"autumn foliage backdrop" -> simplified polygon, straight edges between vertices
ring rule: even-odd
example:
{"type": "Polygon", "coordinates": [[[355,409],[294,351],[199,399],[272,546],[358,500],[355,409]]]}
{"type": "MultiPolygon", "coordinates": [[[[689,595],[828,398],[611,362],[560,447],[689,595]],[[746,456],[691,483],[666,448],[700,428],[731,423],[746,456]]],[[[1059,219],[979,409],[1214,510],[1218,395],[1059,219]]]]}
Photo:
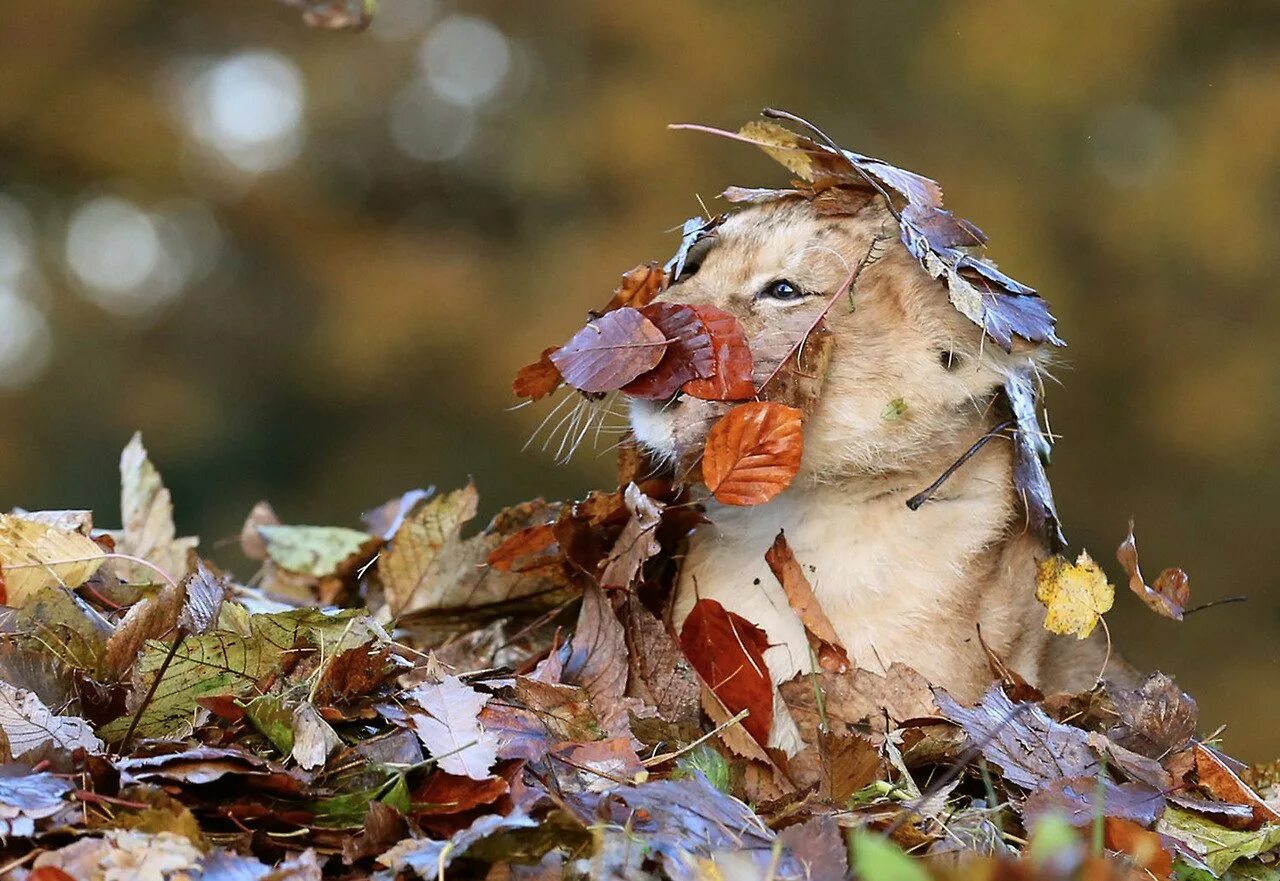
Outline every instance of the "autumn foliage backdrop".
{"type": "Polygon", "coordinates": [[[370,34],[328,34],[303,27],[294,12],[263,0],[6,2],[0,41],[0,506],[114,508],[114,459],[134,428],[141,428],[173,491],[182,532],[200,532],[208,549],[235,533],[252,502],[267,496],[291,522],[339,523],[413,484],[452,487],[473,474],[489,509],[536,495],[567,497],[608,479],[610,460],[585,451],[563,469],[520,446],[543,412],[506,412],[510,374],[602,300],[625,268],[670,254],[676,239],[666,231],[727,185],[779,185],[785,175],[756,152],[664,129],[677,120],[733,126],[766,104],[790,107],[818,121],[844,144],[940,179],[951,207],[984,226],[1005,269],[1046,294],[1069,344],[1047,399],[1058,443],[1052,477],[1069,538],[1120,575],[1111,555],[1133,513],[1150,564],[1189,570],[1196,603],[1243,592],[1250,601],[1197,614],[1181,626],[1156,620],[1130,599],[1115,614],[1116,641],[1138,663],[1168,671],[1199,699],[1206,729],[1228,722],[1227,745],[1242,758],[1272,758],[1280,712],[1280,607],[1274,534],[1280,526],[1280,363],[1274,355],[1280,312],[1273,290],[1280,266],[1280,12],[1273,4],[1151,0],[1057,3],[686,2],[521,4],[386,0],[370,34]]]}

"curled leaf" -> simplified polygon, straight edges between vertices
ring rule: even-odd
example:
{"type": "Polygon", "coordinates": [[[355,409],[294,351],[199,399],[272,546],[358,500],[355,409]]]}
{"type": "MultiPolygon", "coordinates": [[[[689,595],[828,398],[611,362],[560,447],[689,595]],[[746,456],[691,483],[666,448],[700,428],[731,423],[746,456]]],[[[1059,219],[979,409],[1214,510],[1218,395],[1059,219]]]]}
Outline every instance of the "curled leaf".
{"type": "Polygon", "coordinates": [[[1152,585],[1148,586],[1140,571],[1133,523],[1130,519],[1127,536],[1117,549],[1116,556],[1129,578],[1129,588],[1151,609],[1164,617],[1180,621],[1190,593],[1187,574],[1180,568],[1168,568],[1163,570],[1152,585]]]}
{"type": "Polygon", "coordinates": [[[703,479],[718,501],[732,505],[756,505],[769,501],[788,487],[798,471],[803,451],[803,436],[801,430],[801,410],[772,402],[751,402],[733,408],[713,426],[706,440],[702,463],[703,479]]]}
{"type": "Polygon", "coordinates": [[[619,287],[615,290],[611,299],[601,314],[627,307],[639,309],[650,304],[667,283],[667,272],[656,262],[638,265],[623,275],[619,287]]]}
{"type": "Polygon", "coordinates": [[[1082,552],[1074,564],[1057,555],[1040,562],[1037,576],[1036,597],[1048,607],[1044,627],[1051,632],[1064,635],[1073,634],[1082,640],[1091,634],[1103,614],[1113,606],[1114,590],[1101,570],[1086,552],[1082,552]]]}

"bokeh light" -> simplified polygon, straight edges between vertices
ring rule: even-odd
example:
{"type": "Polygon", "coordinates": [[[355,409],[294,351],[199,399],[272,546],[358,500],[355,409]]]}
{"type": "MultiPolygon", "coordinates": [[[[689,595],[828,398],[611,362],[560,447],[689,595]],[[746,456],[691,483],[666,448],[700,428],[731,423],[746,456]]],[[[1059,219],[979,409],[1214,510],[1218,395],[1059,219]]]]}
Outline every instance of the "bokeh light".
{"type": "Polygon", "coordinates": [[[464,107],[474,107],[489,101],[499,93],[511,67],[511,52],[507,39],[497,27],[485,19],[461,14],[444,18],[431,29],[421,46],[419,57],[428,85],[445,101],[464,107]]]}
{"type": "Polygon", "coordinates": [[[8,286],[0,285],[0,389],[21,388],[37,378],[47,366],[51,355],[51,336],[47,320],[37,307],[8,286]]]}

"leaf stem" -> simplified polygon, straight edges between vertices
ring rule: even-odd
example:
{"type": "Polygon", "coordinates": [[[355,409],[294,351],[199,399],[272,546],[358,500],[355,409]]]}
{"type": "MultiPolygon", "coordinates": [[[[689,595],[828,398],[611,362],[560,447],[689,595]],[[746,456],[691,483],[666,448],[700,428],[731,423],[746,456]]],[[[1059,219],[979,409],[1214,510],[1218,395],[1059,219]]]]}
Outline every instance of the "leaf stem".
{"type": "Polygon", "coordinates": [[[179,627],[174,640],[142,702],[135,713],[133,718],[119,747],[119,755],[126,756],[128,748],[143,714],[153,699],[159,685],[171,663],[179,647],[184,640],[188,633],[186,629],[179,627]]]}

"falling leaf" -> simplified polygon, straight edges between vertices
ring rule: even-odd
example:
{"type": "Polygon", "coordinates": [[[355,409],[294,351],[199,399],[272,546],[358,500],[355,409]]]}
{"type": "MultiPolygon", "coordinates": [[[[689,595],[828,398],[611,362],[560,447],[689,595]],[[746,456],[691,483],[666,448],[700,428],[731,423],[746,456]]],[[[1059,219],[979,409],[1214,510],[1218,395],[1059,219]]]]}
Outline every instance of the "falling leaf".
{"type": "Polygon", "coordinates": [[[743,327],[735,316],[712,305],[697,305],[692,307],[710,336],[712,363],[708,377],[688,380],[682,388],[685,393],[700,399],[722,401],[747,400],[755,395],[753,356],[743,327]]]}
{"type": "Polygon", "coordinates": [[[456,676],[446,676],[438,683],[419,685],[404,697],[423,711],[410,713],[412,727],[441,769],[447,772],[480,780],[487,779],[496,760],[497,738],[483,729],[478,718],[489,697],[462,683],[456,676]]]}
{"type": "Polygon", "coordinates": [[[640,311],[662,334],[668,343],[658,364],[621,388],[621,392],[632,397],[655,400],[668,400],[689,383],[700,379],[704,381],[716,374],[717,360],[711,334],[698,311],[692,307],[675,303],[659,302],[643,307],[640,311]]]}
{"type": "Polygon", "coordinates": [[[1096,778],[1100,765],[1090,749],[1085,732],[1052,720],[1038,707],[1029,703],[1014,704],[997,684],[989,689],[972,708],[963,707],[942,690],[935,690],[935,697],[943,716],[961,726],[985,758],[999,767],[1008,781],[1031,791],[1059,778],[1096,778]]]}
{"type": "Polygon", "coordinates": [[[659,364],[668,345],[667,339],[660,330],[639,311],[630,307],[624,307],[593,319],[567,343],[549,356],[568,384],[586,393],[596,394],[617,390],[659,364]]]}
{"type": "Polygon", "coordinates": [[[1036,596],[1048,608],[1043,627],[1050,632],[1064,635],[1073,634],[1082,640],[1090,635],[1105,612],[1110,609],[1114,601],[1114,589],[1108,582],[1105,575],[1086,552],[1082,552],[1074,565],[1058,555],[1043,560],[1038,566],[1036,596]]]}
{"type": "Polygon", "coordinates": [[[559,347],[553,346],[544,350],[538,360],[520,368],[512,384],[512,390],[515,395],[537,401],[553,392],[564,382],[560,372],[551,359],[551,355],[558,351],[559,347]]]}
{"type": "Polygon", "coordinates": [[[72,532],[10,514],[0,514],[0,583],[4,604],[18,609],[43,588],[57,586],[72,588],[79,586],[97,571],[105,559],[103,549],[90,539],[78,532],[72,532]]]}
{"type": "Polygon", "coordinates": [[[51,744],[56,748],[69,751],[82,748],[92,752],[101,752],[103,745],[86,722],[76,717],[56,715],[33,693],[15,687],[7,682],[0,681],[0,726],[7,741],[10,754],[15,759],[51,744]]]}
{"type": "Polygon", "coordinates": [[[804,626],[822,669],[840,674],[850,667],[849,659],[831,622],[816,597],[810,584],[787,541],[784,530],[780,530],[773,543],[765,554],[765,559],[771,571],[785,592],[789,604],[804,626]]]}
{"type": "Polygon", "coordinates": [[[329,30],[362,30],[370,24],[377,8],[377,0],[279,0],[286,5],[302,10],[302,19],[307,26],[329,30]]]}
{"type": "Polygon", "coordinates": [[[600,314],[628,307],[638,309],[648,306],[667,284],[667,273],[656,261],[634,267],[623,275],[619,287],[615,290],[611,299],[600,314]]]}
{"type": "Polygon", "coordinates": [[[753,505],[765,503],[786,489],[799,470],[803,449],[800,411],[785,405],[769,402],[752,402],[735,407],[717,421],[707,437],[702,462],[703,479],[718,501],[732,505],[753,505]]]}
{"type": "Polygon", "coordinates": [[[298,525],[265,525],[258,527],[258,532],[266,544],[266,550],[270,559],[283,569],[295,573],[318,578],[335,574],[347,561],[369,559],[379,540],[366,533],[348,528],[298,525]]]}
{"type": "Polygon", "coordinates": [[[1162,616],[1176,620],[1182,620],[1184,608],[1189,599],[1190,591],[1187,574],[1180,568],[1168,568],[1163,570],[1151,586],[1147,585],[1140,571],[1133,524],[1130,519],[1128,534],[1116,551],[1117,559],[1129,578],[1129,587],[1148,607],[1162,616]]]}
{"type": "Polygon", "coordinates": [[[765,632],[740,616],[727,610],[716,600],[700,599],[683,622],[679,644],[701,678],[732,714],[746,709],[750,712],[741,724],[759,744],[767,744],[773,717],[774,686],[763,657],[769,645],[765,632]]]}
{"type": "MultiPolygon", "coordinates": [[[[169,575],[174,581],[187,575],[191,554],[198,544],[198,538],[176,538],[171,496],[158,471],[149,459],[140,434],[136,433],[125,448],[120,458],[122,530],[117,546],[119,552],[146,560],[169,575]]],[[[117,568],[122,578],[133,583],[146,583],[156,580],[156,573],[150,568],[122,561],[117,568]]]]}
{"type": "Polygon", "coordinates": [[[635,483],[629,483],[624,492],[624,501],[630,516],[605,560],[599,583],[602,587],[623,589],[630,587],[643,567],[644,562],[659,552],[661,548],[656,536],[657,530],[662,521],[663,505],[643,493],[635,483]]]}
{"type": "Polygon", "coordinates": [[[379,559],[378,570],[386,591],[387,605],[393,616],[418,606],[427,588],[439,574],[441,551],[447,543],[457,541],[463,525],[475,516],[479,497],[473,485],[469,484],[463,488],[430,500],[404,522],[394,535],[390,547],[379,559]]]}

